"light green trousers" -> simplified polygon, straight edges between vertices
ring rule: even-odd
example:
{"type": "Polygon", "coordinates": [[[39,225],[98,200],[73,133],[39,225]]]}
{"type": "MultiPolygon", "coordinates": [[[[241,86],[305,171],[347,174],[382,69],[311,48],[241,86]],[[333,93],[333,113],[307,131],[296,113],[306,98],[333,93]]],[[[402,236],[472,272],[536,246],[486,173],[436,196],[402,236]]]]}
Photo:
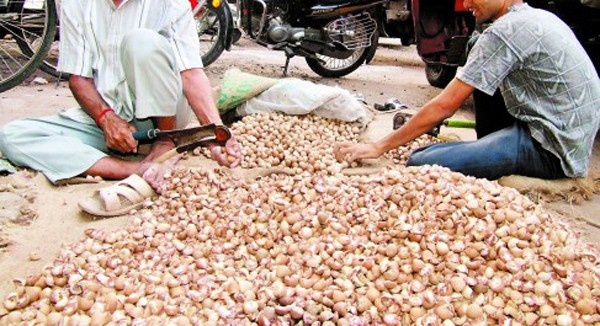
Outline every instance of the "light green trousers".
{"type": "MultiPolygon", "coordinates": [[[[75,114],[58,113],[52,116],[40,118],[16,120],[5,125],[0,131],[0,152],[15,165],[27,167],[40,171],[52,182],[80,175],[102,158],[111,154],[106,145],[103,131],[94,124],[74,118],[75,114]]],[[[123,39],[121,59],[131,97],[135,104],[134,116],[139,118],[129,122],[139,130],[146,130],[153,127],[150,117],[175,115],[177,127],[181,128],[188,124],[191,116],[191,111],[183,96],[180,74],[176,67],[173,53],[166,39],[153,31],[141,30],[130,32],[123,39]],[[160,76],[160,81],[156,81],[156,76],[160,76]]]]}

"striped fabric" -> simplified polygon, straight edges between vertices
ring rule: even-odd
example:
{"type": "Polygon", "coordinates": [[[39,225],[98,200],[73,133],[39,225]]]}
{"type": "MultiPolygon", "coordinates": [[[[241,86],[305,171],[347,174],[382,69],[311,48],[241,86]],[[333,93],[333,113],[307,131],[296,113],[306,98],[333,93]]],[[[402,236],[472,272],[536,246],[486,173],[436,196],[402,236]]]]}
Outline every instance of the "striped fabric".
{"type": "MultiPolygon", "coordinates": [[[[129,121],[133,118],[134,104],[125,81],[124,71],[120,59],[120,45],[124,34],[135,29],[150,29],[164,36],[172,47],[178,71],[202,67],[199,44],[195,22],[192,16],[189,2],[185,0],[124,0],[117,8],[111,0],[62,0],[61,9],[59,70],[68,73],[93,78],[104,100],[123,118],[129,121]]],[[[93,123],[87,115],[81,114],[77,117],[71,117],[81,122],[93,123]]]]}
{"type": "Polygon", "coordinates": [[[567,25],[550,12],[532,8],[526,4],[510,7],[509,12],[498,19],[482,33],[470,53],[466,65],[459,71],[457,78],[491,96],[499,86],[509,113],[521,121],[527,122],[532,136],[547,150],[559,157],[565,174],[570,177],[582,177],[587,175],[594,139],[600,125],[600,80],[590,59],[567,25]]]}

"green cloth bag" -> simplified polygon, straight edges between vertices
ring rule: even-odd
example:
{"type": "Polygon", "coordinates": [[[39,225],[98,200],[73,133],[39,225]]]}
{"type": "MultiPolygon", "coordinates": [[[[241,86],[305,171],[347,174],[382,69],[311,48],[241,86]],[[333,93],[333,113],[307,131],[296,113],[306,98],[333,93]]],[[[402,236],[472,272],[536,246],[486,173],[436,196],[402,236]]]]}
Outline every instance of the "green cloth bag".
{"type": "Polygon", "coordinates": [[[222,114],[236,107],[266,90],[278,82],[278,79],[255,75],[243,72],[236,68],[233,68],[226,71],[224,75],[217,100],[217,107],[221,115],[222,114]]]}

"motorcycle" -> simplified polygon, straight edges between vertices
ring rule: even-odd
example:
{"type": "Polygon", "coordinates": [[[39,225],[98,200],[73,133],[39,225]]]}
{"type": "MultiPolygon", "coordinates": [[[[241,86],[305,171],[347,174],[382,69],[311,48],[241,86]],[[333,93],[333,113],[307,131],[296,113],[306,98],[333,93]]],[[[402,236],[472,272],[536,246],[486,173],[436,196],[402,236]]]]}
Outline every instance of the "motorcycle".
{"type": "Polygon", "coordinates": [[[227,2],[219,0],[208,1],[206,0],[189,0],[194,18],[201,49],[201,55],[204,66],[208,66],[218,58],[224,50],[229,50],[233,42],[232,38],[234,34],[233,26],[234,26],[232,13],[227,2]]]}
{"type": "Polygon", "coordinates": [[[287,75],[290,59],[295,56],[304,57],[311,70],[323,77],[335,78],[350,74],[364,63],[372,48],[377,46],[379,13],[381,6],[390,0],[322,0],[310,1],[294,0],[290,1],[280,0],[237,0],[235,5],[237,14],[233,21],[238,25],[233,28],[238,29],[255,42],[270,49],[283,51],[286,56],[283,76],[287,75]]]}

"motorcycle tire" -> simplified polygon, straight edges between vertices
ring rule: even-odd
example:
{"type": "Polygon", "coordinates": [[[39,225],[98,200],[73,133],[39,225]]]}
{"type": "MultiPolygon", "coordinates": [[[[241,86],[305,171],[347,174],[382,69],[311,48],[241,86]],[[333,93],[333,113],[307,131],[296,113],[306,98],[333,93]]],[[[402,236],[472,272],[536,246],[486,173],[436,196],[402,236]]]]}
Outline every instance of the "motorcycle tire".
{"type": "Polygon", "coordinates": [[[407,34],[401,34],[399,37],[402,46],[410,46],[410,45],[415,43],[415,40],[414,35],[413,35],[409,33],[407,34]]]}
{"type": "Polygon", "coordinates": [[[447,66],[442,64],[436,63],[426,63],[425,70],[427,80],[431,86],[439,88],[443,88],[447,86],[451,80],[456,76],[457,67],[453,66],[447,66]]]}
{"type": "Polygon", "coordinates": [[[222,53],[225,49],[226,27],[228,25],[228,21],[225,11],[224,13],[225,7],[215,8],[206,4],[204,10],[200,10],[198,14],[194,16],[196,23],[197,31],[200,43],[202,62],[205,67],[214,62],[222,53]]]}
{"type": "Polygon", "coordinates": [[[328,78],[336,78],[345,76],[351,73],[360,67],[364,63],[367,56],[369,55],[368,48],[361,48],[355,50],[353,54],[347,59],[339,59],[323,56],[318,56],[320,59],[309,58],[305,58],[306,61],[311,70],[323,77],[328,78]],[[335,64],[339,61],[343,62],[340,64],[335,64]]]}
{"type": "Polygon", "coordinates": [[[305,59],[308,65],[314,72],[323,77],[328,78],[335,78],[342,77],[351,73],[360,67],[368,58],[372,59],[377,49],[379,37],[379,32],[376,30],[372,37],[371,44],[369,47],[356,49],[350,57],[346,59],[338,59],[321,55],[317,55],[318,59],[310,58],[306,57],[305,59]],[[339,62],[343,63],[340,65],[335,65],[339,62]]]}
{"type": "Polygon", "coordinates": [[[24,81],[39,68],[55,38],[56,33],[57,17],[55,4],[55,0],[45,0],[43,8],[39,9],[35,8],[25,8],[24,4],[24,0],[11,1],[11,8],[16,8],[16,11],[12,11],[7,15],[16,16],[16,19],[4,20],[0,18],[0,30],[4,30],[6,33],[0,41],[0,93],[18,85],[24,81]],[[26,47],[25,45],[32,39],[38,40],[26,47]],[[25,47],[30,51],[21,51],[25,47]],[[28,37],[31,35],[35,35],[35,37],[28,37]]]}
{"type": "Polygon", "coordinates": [[[242,36],[242,32],[241,30],[236,28],[237,29],[233,29],[232,36],[232,44],[236,44],[241,38],[242,36]]]}
{"type": "Polygon", "coordinates": [[[373,36],[372,38],[371,45],[368,49],[368,54],[366,58],[365,59],[365,64],[370,64],[374,57],[379,44],[379,31],[376,31],[373,36]]]}

